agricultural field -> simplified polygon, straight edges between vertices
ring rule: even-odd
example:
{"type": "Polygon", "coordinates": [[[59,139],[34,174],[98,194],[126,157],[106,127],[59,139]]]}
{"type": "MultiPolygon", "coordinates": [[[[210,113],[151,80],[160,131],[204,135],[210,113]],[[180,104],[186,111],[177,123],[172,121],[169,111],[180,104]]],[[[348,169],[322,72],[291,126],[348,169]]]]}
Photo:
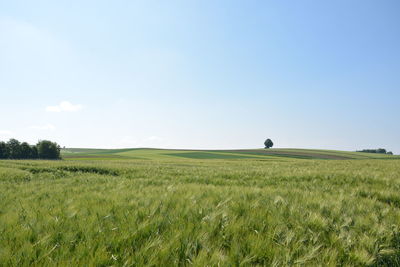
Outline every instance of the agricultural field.
{"type": "Polygon", "coordinates": [[[396,156],[340,151],[296,149],[218,150],[103,149],[64,149],[62,161],[29,160],[0,160],[0,266],[56,265],[85,266],[312,266],[400,266],[400,158],[396,156]]]}

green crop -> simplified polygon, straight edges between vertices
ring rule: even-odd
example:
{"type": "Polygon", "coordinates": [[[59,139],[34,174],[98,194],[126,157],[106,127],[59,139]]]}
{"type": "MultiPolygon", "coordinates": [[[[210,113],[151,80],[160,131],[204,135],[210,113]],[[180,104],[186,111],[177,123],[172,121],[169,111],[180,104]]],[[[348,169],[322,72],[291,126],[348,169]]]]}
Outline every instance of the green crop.
{"type": "MultiPolygon", "coordinates": [[[[119,156],[108,160],[101,157],[58,161],[0,161],[0,266],[50,265],[91,266],[257,266],[400,266],[400,160],[392,159],[324,160],[295,159],[228,152],[216,152],[217,156],[209,156],[214,152],[164,151],[162,156],[151,158],[151,150],[137,155],[131,151],[122,151],[119,156]],[[128,158],[127,153],[142,159],[128,158]],[[164,154],[191,153],[177,156],[164,154]]],[[[99,151],[106,158],[109,154],[99,151]]]]}

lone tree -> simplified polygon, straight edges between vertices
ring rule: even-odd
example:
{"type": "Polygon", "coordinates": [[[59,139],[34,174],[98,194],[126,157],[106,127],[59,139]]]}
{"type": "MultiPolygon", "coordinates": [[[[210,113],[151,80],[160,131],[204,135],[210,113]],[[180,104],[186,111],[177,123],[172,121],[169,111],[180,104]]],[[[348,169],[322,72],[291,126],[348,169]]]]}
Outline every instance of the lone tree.
{"type": "Polygon", "coordinates": [[[266,149],[273,147],[273,143],[271,139],[266,139],[264,143],[266,149]]]}

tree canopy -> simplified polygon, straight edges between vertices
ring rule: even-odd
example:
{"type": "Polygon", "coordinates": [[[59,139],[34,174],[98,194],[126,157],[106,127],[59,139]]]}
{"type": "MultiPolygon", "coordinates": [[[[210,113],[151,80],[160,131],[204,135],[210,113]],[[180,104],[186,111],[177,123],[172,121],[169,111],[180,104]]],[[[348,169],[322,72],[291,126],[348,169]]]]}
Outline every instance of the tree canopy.
{"type": "Polygon", "coordinates": [[[38,157],[44,159],[59,159],[60,157],[60,146],[56,143],[47,140],[43,140],[38,142],[37,147],[38,157]]]}
{"type": "Polygon", "coordinates": [[[371,153],[386,154],[392,155],[394,154],[390,151],[385,150],[387,149],[381,148],[377,148],[379,149],[365,149],[357,151],[358,152],[371,153]]]}
{"type": "Polygon", "coordinates": [[[266,139],[264,143],[266,149],[273,147],[273,143],[271,139],[266,139]]]}
{"type": "Polygon", "coordinates": [[[0,141],[0,159],[60,159],[60,147],[57,143],[46,140],[39,141],[36,145],[30,145],[26,142],[22,143],[15,139],[11,139],[7,142],[0,141]]]}

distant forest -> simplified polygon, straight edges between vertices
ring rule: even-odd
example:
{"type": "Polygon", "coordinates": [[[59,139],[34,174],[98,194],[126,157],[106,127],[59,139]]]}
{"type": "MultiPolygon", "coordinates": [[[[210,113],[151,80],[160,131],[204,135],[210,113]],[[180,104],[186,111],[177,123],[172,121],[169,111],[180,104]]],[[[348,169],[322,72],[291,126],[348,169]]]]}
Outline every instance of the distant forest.
{"type": "Polygon", "coordinates": [[[390,151],[387,152],[386,149],[382,148],[377,148],[379,149],[365,149],[357,151],[358,152],[372,153],[376,153],[383,154],[393,155],[394,154],[390,151]]]}
{"type": "Polygon", "coordinates": [[[26,142],[21,142],[15,139],[11,139],[7,142],[0,141],[0,159],[61,159],[60,154],[60,147],[57,143],[46,140],[41,140],[35,145],[31,145],[26,142]]]}

